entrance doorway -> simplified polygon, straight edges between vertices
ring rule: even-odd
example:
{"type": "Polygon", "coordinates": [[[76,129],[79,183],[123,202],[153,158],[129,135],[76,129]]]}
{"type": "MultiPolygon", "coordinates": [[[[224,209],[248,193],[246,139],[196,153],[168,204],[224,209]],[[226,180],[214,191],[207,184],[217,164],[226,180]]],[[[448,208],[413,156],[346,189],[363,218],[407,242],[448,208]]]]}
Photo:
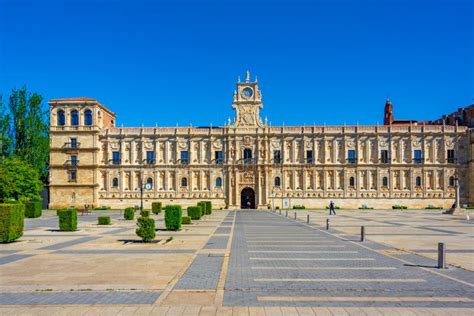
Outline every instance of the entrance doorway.
{"type": "Polygon", "coordinates": [[[255,209],[255,192],[252,188],[246,187],[248,188],[244,188],[241,192],[241,208],[244,209],[255,209]]]}

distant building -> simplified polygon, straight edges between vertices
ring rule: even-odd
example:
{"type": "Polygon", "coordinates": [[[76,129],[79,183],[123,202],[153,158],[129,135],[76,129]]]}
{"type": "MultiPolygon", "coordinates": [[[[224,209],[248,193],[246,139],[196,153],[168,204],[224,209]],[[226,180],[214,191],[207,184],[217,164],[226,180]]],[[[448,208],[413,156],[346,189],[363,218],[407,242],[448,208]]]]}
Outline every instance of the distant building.
{"type": "MultiPolygon", "coordinates": [[[[258,115],[263,106],[259,83],[247,74],[246,82],[238,82],[233,97],[232,108],[236,111],[234,119],[221,127],[115,127],[115,114],[95,99],[87,98],[54,99],[50,101],[50,135],[51,139],[50,176],[50,204],[52,208],[83,205],[120,207],[140,205],[140,188],[147,182],[152,189],[144,191],[145,207],[149,208],[152,201],[161,201],[165,204],[192,205],[201,200],[211,200],[216,207],[241,208],[265,208],[269,205],[288,207],[295,205],[323,208],[333,199],[339,207],[357,208],[363,205],[378,208],[389,208],[396,204],[422,208],[432,205],[448,207],[453,203],[455,194],[455,177],[459,177],[461,188],[461,203],[473,202],[474,190],[468,190],[473,169],[470,160],[472,137],[467,126],[447,124],[432,125],[410,120],[394,120],[392,104],[388,99],[385,108],[384,126],[271,126],[258,115]]],[[[294,104],[288,110],[297,110],[294,104]]]]}

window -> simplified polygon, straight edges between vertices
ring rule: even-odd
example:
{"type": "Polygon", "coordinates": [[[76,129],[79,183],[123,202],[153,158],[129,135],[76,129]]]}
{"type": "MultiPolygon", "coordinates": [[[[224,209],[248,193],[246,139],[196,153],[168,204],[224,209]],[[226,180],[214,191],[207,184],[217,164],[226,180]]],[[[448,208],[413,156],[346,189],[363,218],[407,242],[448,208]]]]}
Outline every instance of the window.
{"type": "Polygon", "coordinates": [[[218,177],[217,179],[216,177],[216,187],[221,187],[222,185],[222,178],[218,177]]]}
{"type": "Polygon", "coordinates": [[[382,182],[382,186],[384,187],[388,187],[388,178],[387,177],[383,177],[382,182]]]}
{"type": "Polygon", "coordinates": [[[112,162],[115,166],[116,165],[120,164],[120,160],[121,160],[120,156],[120,152],[118,151],[113,151],[112,154],[112,162]]]}
{"type": "Polygon", "coordinates": [[[252,161],[252,150],[248,148],[247,148],[245,149],[244,150],[244,163],[251,163],[252,161]]]}
{"type": "Polygon", "coordinates": [[[72,112],[71,110],[71,125],[74,126],[78,126],[79,124],[79,117],[78,112],[77,110],[73,110],[72,112]]]}
{"type": "Polygon", "coordinates": [[[421,187],[422,183],[421,178],[420,176],[417,176],[415,180],[415,186],[417,187],[421,187]]]}
{"type": "Polygon", "coordinates": [[[187,178],[185,177],[184,176],[181,180],[181,187],[187,187],[187,178]]]}
{"type": "Polygon", "coordinates": [[[348,163],[356,163],[356,154],[355,150],[351,149],[349,150],[348,151],[348,163]]]}
{"type": "Polygon", "coordinates": [[[71,148],[75,149],[78,148],[77,138],[70,138],[70,144],[71,148]]]}
{"type": "Polygon", "coordinates": [[[146,154],[146,163],[149,164],[154,164],[155,162],[155,155],[154,151],[147,151],[146,154]]]}
{"type": "Polygon", "coordinates": [[[75,170],[72,170],[68,171],[68,178],[69,182],[76,182],[77,180],[77,171],[75,170]]]}
{"type": "Polygon", "coordinates": [[[450,187],[454,187],[455,185],[455,180],[454,176],[450,176],[449,181],[449,185],[450,187]]]}
{"type": "Polygon", "coordinates": [[[448,149],[447,152],[447,162],[450,163],[455,163],[455,159],[454,150],[452,149],[448,149]]]}
{"type": "Polygon", "coordinates": [[[70,159],[71,165],[71,166],[75,167],[73,166],[77,166],[78,162],[77,157],[77,155],[71,155],[70,159]]]}
{"type": "Polygon", "coordinates": [[[414,150],[414,160],[413,158],[414,163],[415,163],[419,164],[423,162],[422,153],[422,151],[420,150],[414,150]]]}
{"type": "Polygon", "coordinates": [[[187,151],[181,151],[180,154],[180,158],[181,164],[188,164],[189,162],[189,152],[187,151]]]}
{"type": "Polygon", "coordinates": [[[118,178],[114,177],[116,178],[113,178],[112,183],[112,187],[114,188],[118,188],[119,184],[118,178]]]}
{"type": "Polygon", "coordinates": [[[276,186],[280,186],[281,185],[281,181],[280,177],[275,177],[274,181],[274,185],[276,186]]]}
{"type": "Polygon", "coordinates": [[[349,180],[349,187],[354,188],[355,186],[355,181],[354,177],[350,177],[349,180]]]}
{"type": "Polygon", "coordinates": [[[64,126],[65,124],[65,112],[63,110],[59,110],[57,113],[57,125],[60,126],[64,126]]]}
{"type": "Polygon", "coordinates": [[[306,163],[313,163],[313,151],[311,150],[307,150],[306,153],[306,163]]]}
{"type": "Polygon", "coordinates": [[[223,152],[221,151],[215,151],[215,160],[216,164],[222,164],[223,162],[223,152]]]}
{"type": "Polygon", "coordinates": [[[381,149],[381,154],[380,159],[381,163],[387,164],[389,161],[388,154],[388,150],[384,149],[382,151],[381,149]]]}
{"type": "Polygon", "coordinates": [[[273,153],[273,157],[274,163],[278,164],[281,163],[281,151],[279,150],[274,150],[273,153]]]}
{"type": "Polygon", "coordinates": [[[87,126],[91,126],[92,124],[92,111],[90,110],[86,110],[84,113],[84,124],[87,126]]]}
{"type": "Polygon", "coordinates": [[[149,184],[153,185],[153,179],[150,177],[148,177],[146,181],[147,184],[149,184]]]}

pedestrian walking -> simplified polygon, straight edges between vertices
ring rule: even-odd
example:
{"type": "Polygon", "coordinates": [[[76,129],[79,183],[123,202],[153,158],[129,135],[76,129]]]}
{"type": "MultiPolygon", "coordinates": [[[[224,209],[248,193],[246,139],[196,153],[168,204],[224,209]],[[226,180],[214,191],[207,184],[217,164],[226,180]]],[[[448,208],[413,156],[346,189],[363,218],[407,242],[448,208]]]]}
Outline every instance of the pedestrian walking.
{"type": "Polygon", "coordinates": [[[334,202],[331,200],[329,204],[329,215],[336,215],[335,209],[334,206],[334,202]]]}

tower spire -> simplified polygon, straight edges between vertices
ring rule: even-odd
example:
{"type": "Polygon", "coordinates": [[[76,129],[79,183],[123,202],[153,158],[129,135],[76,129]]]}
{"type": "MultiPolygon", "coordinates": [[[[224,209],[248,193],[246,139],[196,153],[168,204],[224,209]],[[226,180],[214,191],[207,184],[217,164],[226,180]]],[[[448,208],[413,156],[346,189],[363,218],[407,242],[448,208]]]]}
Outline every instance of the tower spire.
{"type": "Polygon", "coordinates": [[[249,83],[250,81],[250,73],[248,69],[246,72],[246,83],[249,83]]]}
{"type": "Polygon", "coordinates": [[[392,103],[391,102],[387,94],[387,97],[384,110],[384,125],[390,125],[392,124],[394,120],[392,103]]]}

